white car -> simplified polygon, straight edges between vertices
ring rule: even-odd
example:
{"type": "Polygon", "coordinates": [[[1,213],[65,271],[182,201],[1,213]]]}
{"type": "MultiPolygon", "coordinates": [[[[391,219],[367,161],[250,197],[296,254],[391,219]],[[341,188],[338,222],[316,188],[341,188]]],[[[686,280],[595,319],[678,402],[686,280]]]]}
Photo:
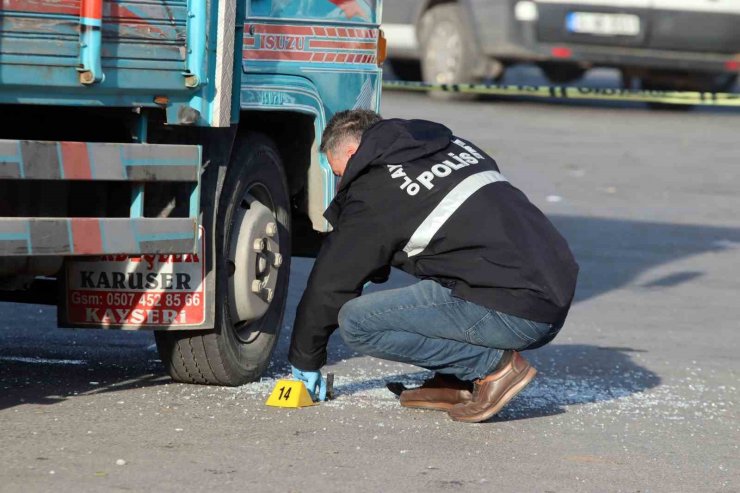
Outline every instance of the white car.
{"type": "Polygon", "coordinates": [[[566,83],[579,79],[590,67],[605,66],[621,69],[625,87],[640,86],[645,89],[700,90],[730,90],[740,71],[740,0],[464,0],[445,2],[429,0],[401,0],[384,4],[384,29],[388,42],[390,63],[400,77],[438,83],[471,82],[500,78],[507,66],[521,62],[536,62],[553,83],[566,83]]]}

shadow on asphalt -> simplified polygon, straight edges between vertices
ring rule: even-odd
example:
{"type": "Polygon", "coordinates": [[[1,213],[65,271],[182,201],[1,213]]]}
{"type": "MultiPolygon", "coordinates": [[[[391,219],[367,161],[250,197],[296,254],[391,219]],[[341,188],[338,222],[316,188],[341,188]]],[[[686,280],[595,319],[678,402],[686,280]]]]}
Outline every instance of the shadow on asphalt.
{"type": "Polygon", "coordinates": [[[560,345],[556,343],[523,354],[538,371],[538,375],[527,388],[506,406],[492,421],[496,422],[552,416],[566,412],[566,406],[603,403],[632,396],[649,390],[659,385],[662,381],[658,375],[632,360],[631,354],[646,352],[640,349],[573,344],[560,345]]]}
{"type": "MultiPolygon", "coordinates": [[[[83,329],[56,329],[45,319],[23,310],[34,306],[23,307],[19,305],[3,304],[2,311],[15,307],[15,312],[20,314],[17,321],[18,326],[36,325],[40,327],[18,333],[9,326],[6,315],[0,327],[0,411],[23,404],[47,405],[60,403],[72,397],[115,392],[131,389],[157,386],[171,382],[151,345],[153,338],[151,334],[83,329]],[[16,343],[11,346],[7,340],[16,343]]],[[[54,308],[44,307],[43,310],[53,313],[54,308]]]]}
{"type": "MultiPolygon", "coordinates": [[[[580,266],[580,270],[574,308],[577,309],[577,303],[622,287],[631,283],[648,270],[696,255],[732,250],[740,252],[740,228],[732,228],[637,221],[577,216],[551,215],[550,219],[567,239],[580,266]]],[[[671,288],[701,278],[703,272],[683,270],[657,276],[653,279],[647,279],[633,289],[643,289],[647,297],[656,290],[671,288]]]]}
{"type": "Polygon", "coordinates": [[[3,363],[3,374],[0,378],[0,386],[4,389],[0,399],[0,411],[23,404],[47,405],[61,403],[69,398],[157,386],[172,382],[161,367],[152,368],[153,372],[139,374],[134,371],[120,371],[88,372],[89,367],[69,367],[59,368],[63,365],[54,365],[58,371],[53,371],[49,367],[34,363],[12,362],[3,363]]]}
{"type": "MultiPolygon", "coordinates": [[[[656,387],[662,382],[658,375],[633,361],[631,353],[644,353],[644,350],[622,347],[605,347],[575,344],[560,345],[556,343],[533,351],[524,351],[524,355],[538,371],[538,376],[491,421],[498,422],[545,417],[566,413],[566,407],[606,402],[629,397],[656,387]]],[[[393,374],[380,378],[356,381],[336,387],[337,397],[378,389],[385,389],[388,383],[399,382],[410,388],[417,386],[426,378],[432,376],[431,372],[422,371],[410,373],[393,374]]],[[[389,389],[386,396],[391,397],[392,393],[389,389]]]]}
{"type": "MultiPolygon", "coordinates": [[[[150,345],[153,341],[152,334],[85,330],[58,330],[53,327],[53,308],[5,304],[0,305],[0,410],[22,404],[52,404],[63,401],[70,396],[160,385],[170,381],[150,345]]],[[[649,270],[695,255],[740,249],[740,228],[730,228],[660,223],[562,215],[552,217],[554,223],[569,241],[581,268],[574,310],[578,309],[577,303],[624,287],[649,270]]],[[[658,377],[632,362],[628,354],[639,349],[555,344],[527,354],[540,373],[539,377],[499,415],[498,420],[522,419],[562,413],[564,406],[614,399],[659,385],[658,377]]],[[[630,288],[644,290],[646,296],[655,291],[693,282],[702,276],[701,271],[681,271],[658,274],[655,279],[648,278],[630,288]]],[[[273,360],[271,373],[285,371],[289,331],[283,330],[273,360]]],[[[329,364],[357,357],[335,335],[330,345],[329,364]]],[[[414,280],[394,273],[392,280],[379,289],[400,287],[414,280]]],[[[397,380],[398,376],[389,375],[387,379],[378,379],[377,386],[385,386],[385,382],[397,380]]]]}

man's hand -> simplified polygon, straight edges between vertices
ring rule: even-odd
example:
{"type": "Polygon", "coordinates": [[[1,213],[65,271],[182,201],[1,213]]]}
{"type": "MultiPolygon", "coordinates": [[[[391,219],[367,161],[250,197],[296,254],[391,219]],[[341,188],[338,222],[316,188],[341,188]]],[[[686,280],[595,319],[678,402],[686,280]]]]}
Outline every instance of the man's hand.
{"type": "Polygon", "coordinates": [[[292,376],[296,379],[304,383],[310,395],[313,400],[325,401],[326,399],[327,388],[325,380],[323,379],[320,371],[302,371],[295,367],[292,367],[292,376]],[[318,386],[318,400],[316,397],[316,390],[318,386]]]}

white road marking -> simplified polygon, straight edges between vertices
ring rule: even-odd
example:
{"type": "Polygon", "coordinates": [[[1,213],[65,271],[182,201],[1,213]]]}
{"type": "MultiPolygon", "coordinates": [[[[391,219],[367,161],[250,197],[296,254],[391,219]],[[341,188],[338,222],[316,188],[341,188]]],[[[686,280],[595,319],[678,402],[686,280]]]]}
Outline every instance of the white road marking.
{"type": "Polygon", "coordinates": [[[54,359],[27,357],[4,356],[0,356],[0,360],[7,361],[36,364],[47,364],[70,365],[86,365],[88,361],[80,360],[54,359]]]}

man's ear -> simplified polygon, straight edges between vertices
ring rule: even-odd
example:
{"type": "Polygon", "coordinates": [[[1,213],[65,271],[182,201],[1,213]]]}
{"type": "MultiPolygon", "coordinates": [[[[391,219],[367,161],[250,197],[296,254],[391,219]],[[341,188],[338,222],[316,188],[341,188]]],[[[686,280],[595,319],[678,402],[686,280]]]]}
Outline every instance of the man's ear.
{"type": "Polygon", "coordinates": [[[348,160],[355,154],[359,147],[359,143],[353,143],[355,142],[348,144],[345,149],[347,160],[348,160]]]}

